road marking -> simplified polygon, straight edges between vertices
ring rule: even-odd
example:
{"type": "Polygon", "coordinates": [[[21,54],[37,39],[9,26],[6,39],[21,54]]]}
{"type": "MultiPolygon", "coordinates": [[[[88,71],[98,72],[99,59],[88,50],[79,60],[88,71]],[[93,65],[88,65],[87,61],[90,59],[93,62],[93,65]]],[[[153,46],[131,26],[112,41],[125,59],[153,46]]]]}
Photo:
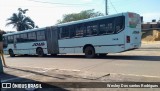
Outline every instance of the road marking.
{"type": "MultiPolygon", "coordinates": [[[[51,68],[46,68],[42,67],[44,68],[40,67],[32,67],[28,66],[24,66],[20,68],[31,68],[35,69],[33,68],[37,69],[41,69],[52,70],[61,70],[64,71],[62,70],[67,71],[79,71],[81,70],[71,69],[63,69],[51,68]]],[[[16,67],[15,65],[14,67],[16,67]]],[[[18,67],[18,66],[17,65],[17,67],[18,67]]]]}

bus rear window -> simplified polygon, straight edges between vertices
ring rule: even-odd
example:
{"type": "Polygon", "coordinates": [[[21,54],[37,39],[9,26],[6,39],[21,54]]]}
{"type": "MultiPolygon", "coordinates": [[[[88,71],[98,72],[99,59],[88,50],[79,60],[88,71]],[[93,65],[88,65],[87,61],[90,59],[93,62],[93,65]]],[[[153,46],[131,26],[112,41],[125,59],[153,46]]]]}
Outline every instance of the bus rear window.
{"type": "Polygon", "coordinates": [[[140,23],[140,19],[139,15],[132,13],[128,13],[129,19],[129,27],[132,28],[136,28],[139,23],[140,23]]]}

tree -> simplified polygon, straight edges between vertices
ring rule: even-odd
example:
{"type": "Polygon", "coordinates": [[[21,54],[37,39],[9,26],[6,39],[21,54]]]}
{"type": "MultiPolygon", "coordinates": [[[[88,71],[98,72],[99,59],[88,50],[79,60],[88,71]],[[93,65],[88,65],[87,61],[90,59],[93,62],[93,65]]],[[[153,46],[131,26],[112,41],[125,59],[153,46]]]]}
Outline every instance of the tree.
{"type": "Polygon", "coordinates": [[[17,29],[17,31],[21,31],[29,29],[31,29],[35,28],[35,24],[33,20],[29,17],[25,16],[26,11],[28,11],[28,9],[21,10],[23,9],[19,8],[18,9],[18,13],[13,13],[13,15],[9,18],[6,20],[9,21],[6,25],[6,26],[11,25],[12,25],[14,26],[12,27],[17,29]]]}
{"type": "Polygon", "coordinates": [[[0,34],[6,34],[6,32],[5,31],[0,29],[0,34]]]}
{"type": "Polygon", "coordinates": [[[79,12],[81,13],[77,13],[67,14],[63,15],[63,19],[61,20],[56,21],[59,23],[63,23],[73,21],[85,19],[91,18],[99,16],[103,16],[103,14],[99,12],[95,12],[94,9],[90,9],[92,10],[86,10],[79,12]]]}

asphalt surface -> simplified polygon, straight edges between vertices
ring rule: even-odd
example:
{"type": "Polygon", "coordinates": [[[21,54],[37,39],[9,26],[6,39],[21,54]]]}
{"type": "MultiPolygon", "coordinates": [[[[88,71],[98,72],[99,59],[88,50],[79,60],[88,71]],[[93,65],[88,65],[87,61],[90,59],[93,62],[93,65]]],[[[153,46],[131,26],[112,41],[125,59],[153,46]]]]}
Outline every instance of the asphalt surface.
{"type": "Polygon", "coordinates": [[[159,44],[155,44],[154,46],[151,42],[151,44],[144,44],[141,49],[125,52],[122,53],[110,54],[108,56],[101,58],[98,57],[93,59],[88,59],[86,58],[82,55],[59,55],[55,57],[49,56],[38,58],[40,57],[34,56],[22,56],[10,57],[7,55],[5,55],[6,64],[9,66],[18,67],[37,68],[57,69],[79,71],[92,73],[97,74],[106,74],[110,73],[123,74],[138,76],[155,77],[160,77],[160,70],[159,72],[160,64],[160,51],[159,44]]]}
{"type": "MultiPolygon", "coordinates": [[[[93,88],[97,86],[103,86],[98,83],[94,84],[90,83],[93,82],[159,82],[160,80],[160,75],[159,70],[160,62],[159,64],[160,58],[160,48],[159,43],[153,44],[154,43],[147,44],[146,43],[142,45],[142,48],[137,50],[120,53],[114,54],[109,54],[108,56],[101,58],[97,57],[93,59],[88,59],[86,58],[82,55],[59,55],[55,57],[48,56],[39,58],[40,57],[34,56],[17,56],[12,58],[7,55],[5,55],[6,62],[8,66],[4,68],[4,73],[0,74],[1,82],[41,82],[45,84],[47,84],[51,86],[50,88],[34,89],[29,88],[25,89],[0,89],[3,91],[58,91],[78,91],[113,91],[159,91],[159,88],[133,88],[114,88],[116,89],[110,88],[105,88],[106,84],[104,84],[104,88],[95,88],[97,89],[93,88]],[[77,86],[93,86],[90,88],[77,88],[77,86]],[[71,83],[67,85],[72,88],[65,88],[66,84],[65,82],[71,82],[71,83]],[[73,82],[82,82],[81,84],[74,85],[77,83],[72,83],[73,82]],[[54,83],[52,82],[61,82],[63,83],[54,83]],[[90,82],[86,84],[87,83],[82,83],[84,82],[90,82]],[[56,87],[57,89],[54,88],[56,87]]],[[[158,85],[159,83],[155,84],[158,85]]]]}

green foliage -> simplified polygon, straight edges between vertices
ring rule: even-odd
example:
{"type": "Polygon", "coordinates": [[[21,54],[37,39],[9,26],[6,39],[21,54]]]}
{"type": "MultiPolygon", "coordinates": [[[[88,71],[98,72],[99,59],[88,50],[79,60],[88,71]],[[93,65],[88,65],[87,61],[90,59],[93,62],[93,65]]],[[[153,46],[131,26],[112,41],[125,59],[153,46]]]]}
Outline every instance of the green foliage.
{"type": "Polygon", "coordinates": [[[17,31],[21,31],[29,29],[31,29],[35,28],[35,24],[33,20],[29,17],[25,16],[26,11],[28,11],[28,9],[21,10],[23,9],[19,8],[18,11],[18,13],[13,13],[11,17],[6,20],[9,21],[6,25],[6,26],[11,25],[12,25],[14,26],[12,27],[17,29],[17,31]]]}
{"type": "Polygon", "coordinates": [[[63,15],[63,19],[61,20],[56,21],[59,23],[63,23],[67,22],[80,20],[85,19],[91,18],[99,16],[103,16],[103,14],[99,12],[95,12],[94,9],[90,9],[92,10],[86,10],[79,12],[81,13],[77,13],[67,14],[63,15]]]}
{"type": "Polygon", "coordinates": [[[6,34],[6,32],[5,31],[0,29],[0,34],[6,34]]]}
{"type": "Polygon", "coordinates": [[[7,33],[5,31],[0,29],[0,43],[2,40],[2,35],[7,33]]]}

